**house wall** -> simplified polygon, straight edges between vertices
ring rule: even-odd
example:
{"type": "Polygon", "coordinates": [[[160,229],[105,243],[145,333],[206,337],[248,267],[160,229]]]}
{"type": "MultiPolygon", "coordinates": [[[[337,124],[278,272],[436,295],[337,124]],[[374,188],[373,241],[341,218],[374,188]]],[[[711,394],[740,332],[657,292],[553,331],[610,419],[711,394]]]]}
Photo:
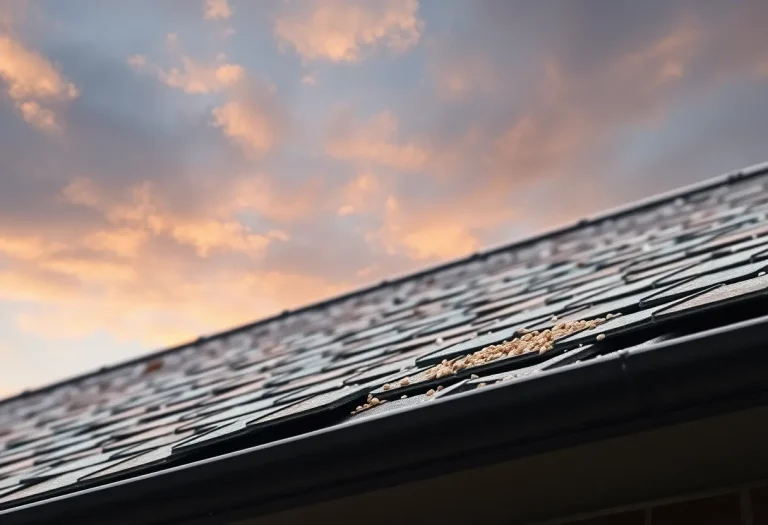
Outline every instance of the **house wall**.
{"type": "Polygon", "coordinates": [[[768,486],[762,486],[729,491],[724,493],[696,497],[692,496],[674,501],[659,502],[628,510],[601,513],[591,517],[551,522],[560,525],[678,525],[685,524],[708,525],[768,525],[768,486]]]}

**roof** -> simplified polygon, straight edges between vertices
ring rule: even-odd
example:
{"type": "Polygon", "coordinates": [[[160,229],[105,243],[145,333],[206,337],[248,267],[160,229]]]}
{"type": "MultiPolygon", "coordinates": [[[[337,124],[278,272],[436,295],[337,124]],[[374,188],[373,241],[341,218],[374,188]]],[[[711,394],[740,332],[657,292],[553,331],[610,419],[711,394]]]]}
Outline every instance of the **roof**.
{"type": "MultiPolygon", "coordinates": [[[[4,523],[22,523],[60,505],[79,506],[107,495],[136,498],[159,486],[187,483],[194,472],[222,475],[251,457],[270,462],[278,470],[301,450],[327,453],[334,446],[361,446],[383,432],[399,432],[416,424],[442,428],[472,411],[508,408],[523,399],[532,407],[544,384],[556,385],[561,393],[595,384],[595,372],[630,359],[660,367],[678,349],[691,359],[691,344],[704,356],[706,349],[737,352],[722,339],[738,333],[752,343],[765,332],[762,305],[768,290],[768,163],[727,174],[698,185],[621,208],[556,231],[392,281],[34,391],[0,402],[0,517],[4,523]]],[[[541,421],[542,413],[525,416],[541,421]]]]}

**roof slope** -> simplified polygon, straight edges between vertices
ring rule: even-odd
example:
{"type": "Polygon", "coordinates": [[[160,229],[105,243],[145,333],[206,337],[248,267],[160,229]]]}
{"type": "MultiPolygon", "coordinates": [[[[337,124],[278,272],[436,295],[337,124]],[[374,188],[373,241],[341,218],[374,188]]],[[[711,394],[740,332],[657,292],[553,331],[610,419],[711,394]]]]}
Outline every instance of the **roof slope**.
{"type": "Polygon", "coordinates": [[[334,426],[351,427],[374,416],[412,410],[496,383],[512,384],[603,355],[683,338],[701,330],[761,316],[760,301],[768,292],[768,166],[761,165],[585,221],[573,226],[404,278],[36,391],[0,403],[0,510],[181,465],[334,426]]]}

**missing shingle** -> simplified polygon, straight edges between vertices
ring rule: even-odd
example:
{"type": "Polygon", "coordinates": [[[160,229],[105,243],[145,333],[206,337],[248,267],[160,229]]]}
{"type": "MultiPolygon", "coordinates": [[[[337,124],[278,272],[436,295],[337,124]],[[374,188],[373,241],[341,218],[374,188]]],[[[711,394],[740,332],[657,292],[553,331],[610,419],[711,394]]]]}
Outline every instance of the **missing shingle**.
{"type": "Polygon", "coordinates": [[[509,341],[487,346],[477,351],[450,361],[446,360],[439,364],[427,370],[425,374],[425,382],[455,375],[463,370],[487,364],[501,359],[533,353],[543,353],[552,349],[553,343],[557,340],[580,331],[594,328],[604,322],[605,317],[591,320],[567,321],[541,331],[531,331],[509,341]]]}

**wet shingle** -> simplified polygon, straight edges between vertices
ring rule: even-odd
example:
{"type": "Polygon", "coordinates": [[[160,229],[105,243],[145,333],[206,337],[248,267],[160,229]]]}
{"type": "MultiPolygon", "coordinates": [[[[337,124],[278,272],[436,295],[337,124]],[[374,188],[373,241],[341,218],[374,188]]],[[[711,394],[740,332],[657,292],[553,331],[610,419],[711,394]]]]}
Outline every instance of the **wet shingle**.
{"type": "Polygon", "coordinates": [[[670,306],[664,308],[654,315],[659,319],[667,319],[706,309],[711,309],[764,296],[768,291],[768,274],[758,277],[724,285],[720,285],[670,306]]]}
{"type": "Polygon", "coordinates": [[[651,294],[643,298],[640,302],[641,307],[658,304],[686,296],[719,284],[726,284],[756,275],[768,267],[768,262],[759,262],[757,263],[749,263],[732,268],[691,278],[678,284],[673,285],[651,294]]]}
{"type": "Polygon", "coordinates": [[[282,421],[286,421],[312,415],[317,413],[330,411],[341,407],[359,398],[364,397],[366,392],[370,389],[365,385],[356,385],[354,386],[346,385],[334,391],[318,395],[288,406],[257,419],[248,424],[252,426],[262,427],[276,424],[282,421]]]}
{"type": "Polygon", "coordinates": [[[88,466],[74,471],[63,474],[18,490],[12,491],[7,495],[0,498],[0,508],[6,507],[10,504],[16,505],[45,497],[51,497],[56,495],[74,490],[79,482],[82,478],[118,463],[112,460],[111,462],[88,466]]]}

